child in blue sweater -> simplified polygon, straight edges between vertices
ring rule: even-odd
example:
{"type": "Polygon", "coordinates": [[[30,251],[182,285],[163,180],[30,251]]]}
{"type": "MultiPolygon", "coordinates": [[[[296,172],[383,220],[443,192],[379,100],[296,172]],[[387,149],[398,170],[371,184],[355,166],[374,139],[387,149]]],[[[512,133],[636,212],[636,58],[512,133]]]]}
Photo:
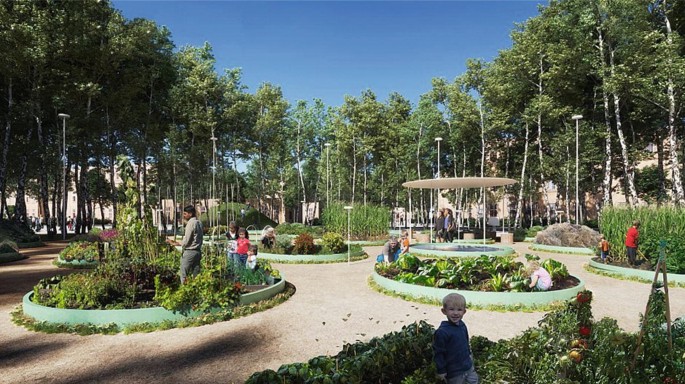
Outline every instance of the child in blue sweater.
{"type": "Polygon", "coordinates": [[[479,384],[479,377],[475,371],[470,351],[468,330],[462,319],[466,311],[466,300],[461,294],[451,293],[443,298],[442,313],[447,316],[447,321],[443,321],[434,333],[433,342],[434,360],[437,370],[438,377],[442,379],[449,384],[479,384]]]}

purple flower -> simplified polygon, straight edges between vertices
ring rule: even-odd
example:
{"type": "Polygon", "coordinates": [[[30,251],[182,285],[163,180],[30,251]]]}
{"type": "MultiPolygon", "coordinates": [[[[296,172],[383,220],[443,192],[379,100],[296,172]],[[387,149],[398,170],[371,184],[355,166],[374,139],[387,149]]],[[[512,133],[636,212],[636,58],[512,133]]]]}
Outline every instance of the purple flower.
{"type": "Polygon", "coordinates": [[[103,242],[107,242],[111,241],[117,237],[119,233],[118,233],[117,229],[112,228],[114,229],[108,229],[101,232],[100,233],[99,237],[103,242]]]}

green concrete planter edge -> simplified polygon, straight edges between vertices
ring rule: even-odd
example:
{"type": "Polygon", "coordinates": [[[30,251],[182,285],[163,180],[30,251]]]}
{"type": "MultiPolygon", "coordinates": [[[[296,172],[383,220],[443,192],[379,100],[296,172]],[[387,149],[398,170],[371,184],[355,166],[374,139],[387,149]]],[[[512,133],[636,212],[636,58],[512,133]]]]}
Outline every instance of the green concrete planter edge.
{"type": "MultiPolygon", "coordinates": [[[[653,281],[655,275],[655,271],[650,271],[614,266],[597,262],[593,260],[589,260],[589,266],[598,270],[627,277],[637,277],[649,281],[653,281]]],[[[685,275],[682,274],[668,273],[667,278],[670,284],[672,282],[676,283],[685,284],[685,275]]],[[[661,272],[658,276],[658,281],[664,282],[662,276],[661,272]]]]}
{"type": "Polygon", "coordinates": [[[583,280],[577,277],[579,284],[574,287],[562,290],[543,292],[486,292],[448,289],[422,286],[395,281],[384,277],[378,274],[374,271],[372,277],[375,282],[384,289],[401,294],[405,294],[417,298],[423,298],[440,301],[445,296],[450,293],[457,293],[461,294],[465,297],[468,304],[483,306],[494,305],[514,306],[518,305],[525,306],[545,305],[560,301],[565,301],[574,298],[577,293],[585,289],[585,284],[583,280]]]}
{"type": "MultiPolygon", "coordinates": [[[[76,324],[87,324],[100,325],[115,324],[119,326],[126,326],[143,323],[158,323],[169,320],[174,321],[197,316],[200,312],[192,312],[186,315],[159,307],[132,309],[108,310],[88,310],[55,308],[38,305],[31,301],[32,291],[23,296],[23,313],[38,321],[51,323],[76,324]]],[[[286,282],[285,278],[281,278],[281,280],[266,288],[258,291],[244,294],[240,296],[240,305],[250,304],[273,297],[284,290],[286,282]]]]}
{"type": "MultiPolygon", "coordinates": [[[[328,254],[303,255],[274,254],[270,253],[260,252],[257,257],[272,262],[289,262],[293,263],[300,262],[341,262],[346,262],[348,259],[348,253],[328,254]]],[[[356,252],[351,252],[352,257],[364,255],[364,251],[360,251],[356,252]]]]}
{"type": "Polygon", "coordinates": [[[529,249],[536,251],[540,251],[556,253],[571,254],[585,255],[594,256],[595,254],[594,250],[588,248],[582,247],[571,247],[555,246],[540,244],[536,244],[534,243],[529,246],[529,249]]]}
{"type": "MultiPolygon", "coordinates": [[[[482,251],[470,252],[462,252],[446,251],[423,249],[419,249],[414,246],[419,245],[425,245],[446,244],[445,247],[450,245],[446,243],[417,243],[410,246],[409,252],[415,256],[424,257],[450,258],[467,257],[478,257],[485,254],[496,256],[507,256],[517,254],[513,248],[506,246],[491,244],[487,244],[484,246],[500,249],[500,251],[488,252],[486,253],[482,251]]],[[[479,245],[474,243],[469,245],[479,245]]]]}
{"type": "Polygon", "coordinates": [[[59,267],[68,268],[76,267],[77,268],[94,268],[98,265],[98,261],[94,260],[95,261],[77,260],[67,261],[58,257],[55,264],[59,267]]]}

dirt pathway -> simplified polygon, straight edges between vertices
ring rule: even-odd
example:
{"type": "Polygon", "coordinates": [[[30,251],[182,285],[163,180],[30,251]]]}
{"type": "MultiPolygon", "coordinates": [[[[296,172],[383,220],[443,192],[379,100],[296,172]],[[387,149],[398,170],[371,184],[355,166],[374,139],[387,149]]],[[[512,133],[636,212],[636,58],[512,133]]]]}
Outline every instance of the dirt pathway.
{"type": "MultiPolygon", "coordinates": [[[[0,266],[0,383],[142,383],[167,382],[208,383],[213,382],[242,383],[251,373],[269,368],[277,369],[281,364],[302,361],[321,354],[336,354],[345,342],[363,341],[396,330],[417,320],[425,320],[436,325],[444,318],[438,307],[408,302],[380,294],[370,289],[367,282],[375,257],[352,263],[313,265],[277,265],[286,278],[296,286],[297,292],[290,300],[273,309],[243,318],[201,327],[154,332],[146,334],[78,336],[74,335],[33,333],[11,323],[9,313],[40,278],[67,272],[58,269],[50,263],[64,244],[52,243],[47,247],[24,251],[30,258],[0,266]]],[[[639,313],[644,310],[649,291],[647,284],[616,280],[588,273],[582,268],[589,258],[585,256],[549,254],[534,252],[545,258],[550,256],[566,264],[572,274],[585,280],[587,287],[595,292],[594,313],[596,318],[608,316],[616,318],[620,326],[633,332],[638,329],[639,313]]],[[[494,340],[511,337],[536,324],[543,313],[506,313],[472,310],[464,317],[472,335],[484,335],[494,340]]],[[[685,289],[671,289],[672,312],[675,317],[685,315],[685,289]]],[[[526,243],[514,245],[520,254],[529,252],[526,243]]],[[[367,247],[369,255],[379,254],[381,247],[367,247]]]]}

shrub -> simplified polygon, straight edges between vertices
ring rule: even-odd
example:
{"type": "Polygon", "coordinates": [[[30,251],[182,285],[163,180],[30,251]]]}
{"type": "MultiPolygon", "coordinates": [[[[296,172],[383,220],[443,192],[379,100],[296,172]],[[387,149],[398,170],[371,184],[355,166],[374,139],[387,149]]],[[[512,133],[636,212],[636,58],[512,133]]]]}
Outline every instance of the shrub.
{"type": "MultiPolygon", "coordinates": [[[[382,206],[366,205],[355,206],[350,212],[350,234],[353,239],[375,239],[387,237],[387,232],[390,225],[390,209],[382,206]]],[[[322,212],[322,220],[327,231],[347,234],[348,228],[348,214],[341,203],[331,204],[322,212]]]]}
{"type": "Polygon", "coordinates": [[[291,237],[288,235],[284,235],[278,234],[280,235],[276,235],[276,237],[275,244],[277,249],[281,249],[285,253],[286,253],[290,252],[293,246],[293,242],[291,237]]]}
{"type": "Polygon", "coordinates": [[[527,229],[526,234],[527,237],[534,237],[536,236],[538,232],[542,231],[544,228],[541,226],[537,226],[537,225],[535,226],[530,227],[532,228],[527,229]]]}
{"type": "Polygon", "coordinates": [[[515,228],[514,231],[513,240],[516,242],[520,242],[524,241],[527,235],[527,230],[524,228],[515,228]]]}
{"type": "Polygon", "coordinates": [[[540,244],[556,246],[573,247],[585,247],[590,248],[595,247],[598,243],[601,235],[596,231],[586,226],[582,226],[574,224],[564,223],[551,225],[537,234],[535,243],[540,244]]]}
{"type": "Polygon", "coordinates": [[[326,232],[322,238],[322,244],[324,248],[332,253],[343,253],[346,249],[346,244],[342,237],[339,233],[331,232],[326,232]]]}
{"type": "Polygon", "coordinates": [[[18,252],[18,248],[17,243],[13,241],[8,239],[5,239],[0,242],[0,254],[3,253],[11,253],[18,252]]]}
{"type": "Polygon", "coordinates": [[[113,229],[108,229],[100,232],[99,235],[100,240],[104,242],[109,242],[114,240],[119,234],[118,230],[115,228],[111,228],[113,229]]]}
{"type": "Polygon", "coordinates": [[[99,257],[98,249],[98,245],[99,244],[85,241],[76,241],[70,243],[66,248],[61,251],[59,255],[61,259],[66,261],[79,260],[93,261],[99,257]]]}
{"type": "Polygon", "coordinates": [[[293,254],[311,254],[315,253],[316,248],[314,244],[314,240],[312,236],[307,233],[303,233],[295,238],[293,245],[293,254]]]}
{"type": "Polygon", "coordinates": [[[71,242],[91,242],[91,243],[100,241],[100,238],[98,234],[95,234],[91,232],[87,233],[74,235],[71,239],[71,242]]]}

